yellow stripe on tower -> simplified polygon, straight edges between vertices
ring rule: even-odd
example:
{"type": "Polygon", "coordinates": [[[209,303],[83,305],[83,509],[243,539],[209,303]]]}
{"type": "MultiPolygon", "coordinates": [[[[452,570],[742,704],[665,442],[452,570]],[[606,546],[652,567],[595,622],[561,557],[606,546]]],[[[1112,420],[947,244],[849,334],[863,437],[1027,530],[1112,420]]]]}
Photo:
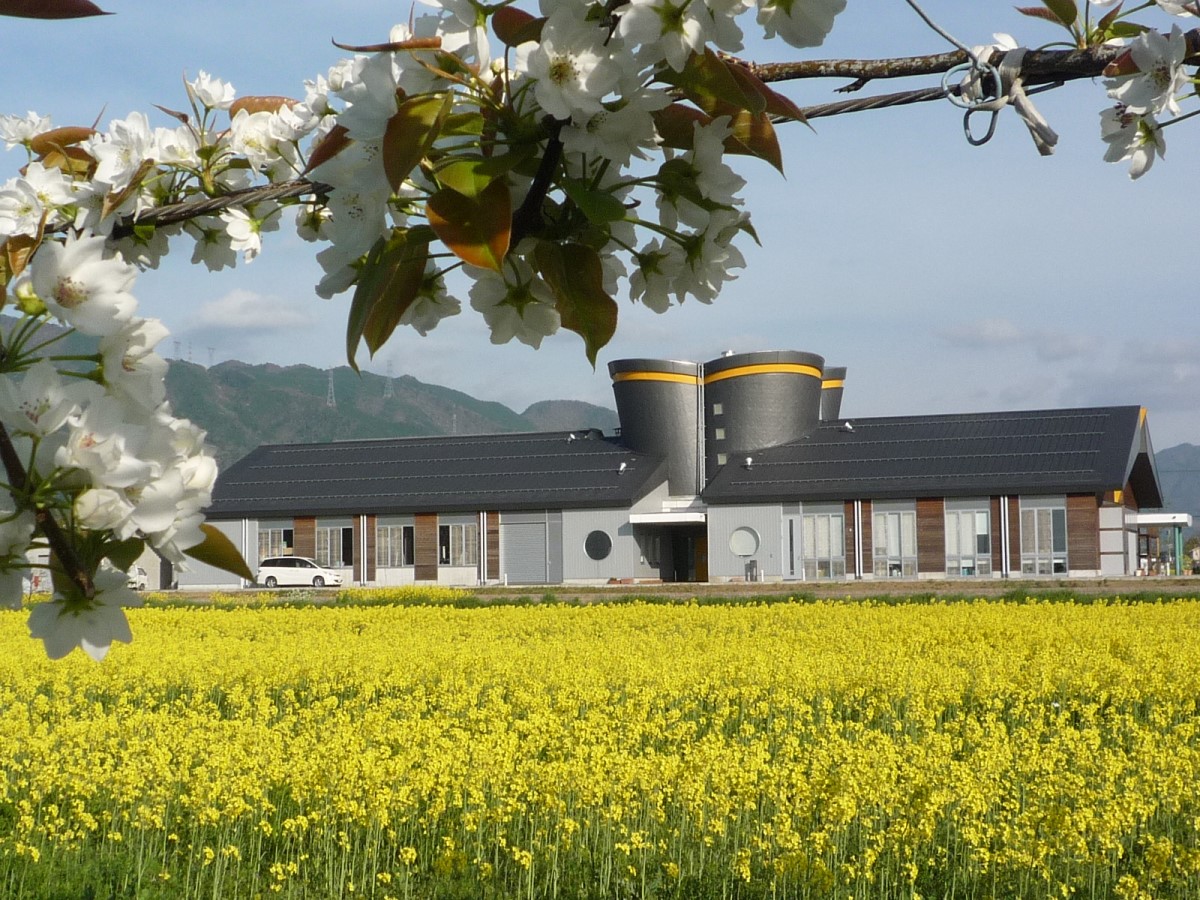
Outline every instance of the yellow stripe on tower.
{"type": "Polygon", "coordinates": [[[619,372],[613,375],[613,382],[636,381],[657,381],[696,385],[699,381],[698,376],[673,373],[642,371],[638,372],[619,372]]]}
{"type": "Polygon", "coordinates": [[[822,389],[827,389],[844,388],[844,380],[840,379],[832,379],[830,380],[826,380],[822,382],[822,389]]]}
{"type": "Polygon", "coordinates": [[[814,366],[799,364],[758,364],[732,368],[706,376],[704,380],[705,385],[730,378],[752,375],[773,374],[793,374],[810,376],[820,379],[822,375],[822,370],[814,366]]]}

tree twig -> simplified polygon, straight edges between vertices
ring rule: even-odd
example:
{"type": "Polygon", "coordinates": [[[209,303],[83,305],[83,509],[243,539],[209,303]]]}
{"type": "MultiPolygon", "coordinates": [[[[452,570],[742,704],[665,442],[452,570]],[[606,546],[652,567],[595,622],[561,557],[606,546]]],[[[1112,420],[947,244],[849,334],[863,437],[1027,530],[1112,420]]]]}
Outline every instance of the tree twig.
{"type": "MultiPolygon", "coordinates": [[[[83,596],[89,599],[94,596],[94,584],[90,573],[82,563],[70,542],[57,521],[49,510],[39,508],[33,513],[38,526],[47,540],[53,555],[63,567],[66,573],[80,590],[83,596]]],[[[0,457],[10,486],[14,495],[24,494],[27,486],[28,475],[5,426],[0,422],[0,457]]]]}

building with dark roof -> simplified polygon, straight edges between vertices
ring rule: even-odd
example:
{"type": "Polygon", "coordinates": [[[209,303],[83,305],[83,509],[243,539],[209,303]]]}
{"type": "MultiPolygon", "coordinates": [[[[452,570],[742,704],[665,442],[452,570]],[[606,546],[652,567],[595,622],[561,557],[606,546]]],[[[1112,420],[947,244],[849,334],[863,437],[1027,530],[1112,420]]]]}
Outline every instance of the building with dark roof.
{"type": "MultiPolygon", "coordinates": [[[[1163,505],[1144,409],[1134,406],[859,419],[839,418],[845,371],[808,352],[774,351],[725,355],[706,363],[633,358],[609,364],[621,428],[615,437],[596,431],[390,439],[260,447],[220,475],[208,518],[231,538],[249,562],[284,555],[304,556],[342,572],[344,581],[365,584],[590,583],[619,582],[1126,575],[1140,567],[1137,509],[1163,505]]],[[[216,571],[200,566],[181,575],[182,585],[221,584],[216,571]]]]}

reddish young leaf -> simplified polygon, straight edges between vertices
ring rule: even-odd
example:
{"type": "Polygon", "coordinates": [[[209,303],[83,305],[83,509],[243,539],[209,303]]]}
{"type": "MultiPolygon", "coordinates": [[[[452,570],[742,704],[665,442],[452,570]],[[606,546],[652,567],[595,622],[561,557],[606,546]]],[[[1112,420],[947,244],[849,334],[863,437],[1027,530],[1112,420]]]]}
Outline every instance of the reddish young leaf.
{"type": "Polygon", "coordinates": [[[79,18],[106,15],[110,14],[87,0],[0,0],[0,15],[15,17],[46,19],[79,18]]]}
{"type": "Polygon", "coordinates": [[[560,244],[540,240],[533,253],[540,273],[555,295],[563,327],[575,332],[584,339],[587,358],[595,367],[598,353],[611,339],[616,330],[618,315],[617,303],[604,291],[602,265],[597,250],[579,243],[560,244]]]}
{"type": "Polygon", "coordinates": [[[473,199],[446,187],[432,195],[427,202],[426,210],[429,223],[437,235],[456,256],[468,263],[498,272],[509,248],[512,228],[511,196],[505,179],[496,179],[473,199]]]}
{"type": "Polygon", "coordinates": [[[728,66],[731,76],[740,83],[743,89],[748,92],[753,91],[763,98],[765,111],[768,115],[788,118],[804,122],[808,121],[801,109],[790,99],[772,89],[755,74],[743,66],[729,61],[728,66]]]}
{"type": "Polygon", "coordinates": [[[712,121],[712,117],[698,109],[678,103],[673,103],[653,113],[656,127],[664,146],[685,150],[692,149],[694,138],[694,126],[697,122],[705,126],[712,121]]]}
{"type": "Polygon", "coordinates": [[[1058,22],[1065,26],[1069,27],[1073,25],[1078,18],[1078,10],[1074,0],[1042,0],[1044,6],[1053,13],[1058,22]]]}
{"type": "Polygon", "coordinates": [[[453,95],[448,91],[444,94],[421,95],[405,99],[399,104],[397,112],[388,120],[382,143],[382,153],[385,172],[392,190],[396,191],[412,171],[425,156],[440,133],[441,126],[452,105],[453,95]]]}
{"type": "Polygon", "coordinates": [[[360,53],[383,52],[393,52],[415,50],[435,50],[441,48],[442,41],[440,37],[424,37],[422,38],[413,38],[397,42],[386,42],[367,45],[350,45],[333,41],[334,46],[347,51],[360,53]]]}
{"type": "Polygon", "coordinates": [[[88,179],[94,173],[96,162],[94,158],[78,145],[59,149],[51,149],[39,158],[45,168],[57,168],[72,177],[78,177],[88,179]]]}
{"type": "Polygon", "coordinates": [[[706,112],[711,113],[718,103],[753,112],[762,112],[766,107],[765,98],[758,90],[735,75],[733,70],[738,69],[745,71],[741,66],[728,62],[707,47],[703,54],[693,52],[681,72],[667,71],[659,75],[660,80],[679,88],[685,96],[706,112]]]}
{"type": "Polygon", "coordinates": [[[1061,24],[1058,16],[1048,9],[1041,7],[1016,7],[1016,11],[1028,17],[1037,18],[1052,22],[1056,24],[1061,24]]]}
{"type": "Polygon", "coordinates": [[[41,228],[36,236],[21,234],[11,236],[5,243],[3,249],[6,268],[10,278],[21,274],[27,266],[34,251],[40,243],[42,235],[41,228]]]}
{"type": "Polygon", "coordinates": [[[111,192],[105,196],[102,205],[101,217],[106,217],[121,206],[127,199],[138,191],[144,178],[151,172],[155,170],[155,164],[153,160],[143,160],[124,188],[119,191],[111,192]]]}
{"type": "Polygon", "coordinates": [[[492,17],[492,26],[498,38],[508,47],[515,47],[526,42],[540,40],[542,29],[546,21],[546,17],[535,17],[531,14],[512,6],[505,6],[496,11],[492,17]]]}
{"type": "Polygon", "coordinates": [[[312,149],[306,166],[302,174],[307,174],[321,165],[333,158],[352,142],[347,129],[341,125],[334,125],[330,130],[312,149]]]}
{"type": "Polygon", "coordinates": [[[92,128],[80,126],[65,126],[46,131],[33,137],[30,141],[30,148],[32,152],[40,156],[44,155],[54,150],[59,150],[82,142],[96,133],[92,128]]]}
{"type": "Polygon", "coordinates": [[[747,153],[768,162],[782,174],[783,168],[781,149],[773,126],[768,115],[762,112],[753,114],[746,111],[734,111],[730,110],[726,113],[732,116],[730,124],[732,133],[725,143],[726,151],[732,153],[747,153]]]}
{"type": "Polygon", "coordinates": [[[238,113],[243,110],[250,114],[261,112],[275,113],[285,106],[290,107],[295,106],[298,101],[284,96],[262,95],[242,97],[234,101],[229,108],[229,115],[232,120],[238,113]]]}

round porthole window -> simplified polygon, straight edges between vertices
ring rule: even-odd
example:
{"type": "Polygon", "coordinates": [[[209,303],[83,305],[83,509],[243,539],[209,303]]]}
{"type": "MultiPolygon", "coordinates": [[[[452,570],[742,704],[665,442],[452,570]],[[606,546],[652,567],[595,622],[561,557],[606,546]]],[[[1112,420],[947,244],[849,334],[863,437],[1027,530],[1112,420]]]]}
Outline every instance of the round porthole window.
{"type": "Polygon", "coordinates": [[[610,536],[602,530],[595,530],[589,533],[585,541],[585,552],[590,559],[598,561],[606,559],[610,554],[612,547],[612,542],[610,536]]]}
{"type": "Polygon", "coordinates": [[[758,550],[760,542],[758,533],[752,528],[744,526],[736,529],[730,534],[729,543],[730,551],[735,555],[741,557],[750,557],[758,550]]]}

